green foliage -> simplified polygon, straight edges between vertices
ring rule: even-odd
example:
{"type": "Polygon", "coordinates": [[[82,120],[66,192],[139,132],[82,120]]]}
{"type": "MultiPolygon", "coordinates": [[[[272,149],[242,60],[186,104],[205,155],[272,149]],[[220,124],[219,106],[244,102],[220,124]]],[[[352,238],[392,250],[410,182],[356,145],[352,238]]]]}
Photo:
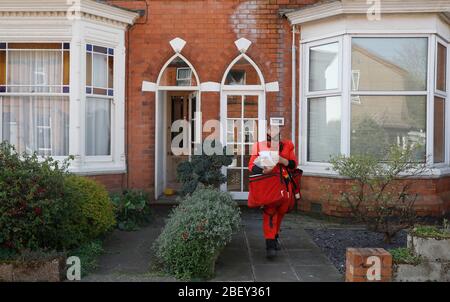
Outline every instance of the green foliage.
{"type": "Polygon", "coordinates": [[[114,209],[107,191],[102,185],[91,179],[79,176],[72,175],[65,178],[65,184],[72,207],[71,211],[71,216],[67,219],[63,221],[63,234],[67,241],[71,241],[70,247],[75,247],[83,243],[89,242],[110,231],[115,225],[114,209]]]}
{"type": "Polygon", "coordinates": [[[17,257],[17,252],[11,249],[1,248],[0,249],[0,262],[4,262],[9,260],[14,259],[17,257]]]}
{"type": "Polygon", "coordinates": [[[411,249],[402,247],[403,248],[397,248],[388,250],[391,255],[392,255],[393,261],[396,264],[408,264],[417,265],[421,262],[421,258],[418,256],[414,255],[413,251],[411,249]]]}
{"type": "Polygon", "coordinates": [[[111,195],[111,199],[115,207],[116,218],[118,222],[118,228],[122,230],[128,231],[137,230],[142,225],[148,222],[151,214],[149,205],[148,200],[149,200],[149,196],[147,192],[136,190],[126,190],[121,193],[111,195]]]}
{"type": "Polygon", "coordinates": [[[19,154],[12,145],[4,141],[0,146],[0,250],[3,255],[12,254],[21,254],[28,250],[32,253],[40,251],[62,251],[71,249],[102,235],[115,224],[113,208],[106,190],[94,181],[86,178],[71,175],[68,171],[69,162],[73,157],[61,163],[49,157],[41,158],[36,153],[30,154],[25,153],[19,154]]]}
{"type": "Polygon", "coordinates": [[[436,226],[416,226],[411,232],[412,235],[419,237],[425,237],[439,239],[449,239],[450,237],[450,230],[445,228],[441,229],[436,226]]]}
{"type": "MultiPolygon", "coordinates": [[[[181,194],[184,195],[194,192],[200,183],[204,185],[217,187],[227,181],[221,171],[221,167],[230,165],[234,156],[226,155],[226,151],[220,146],[216,146],[213,142],[211,145],[218,150],[223,150],[223,155],[214,154],[210,155],[203,150],[201,155],[191,155],[191,161],[185,161],[180,163],[177,167],[177,177],[178,181],[182,182],[182,187],[181,194]]],[[[209,145],[206,142],[205,145],[209,145]]]]}
{"type": "Polygon", "coordinates": [[[61,221],[69,213],[71,205],[65,198],[64,180],[67,175],[68,160],[61,164],[48,157],[40,162],[36,154],[19,154],[14,147],[3,141],[0,145],[0,248],[17,251],[28,249],[34,250],[40,248],[44,249],[59,247],[65,244],[54,237],[60,230],[61,221]]]}
{"type": "Polygon", "coordinates": [[[391,238],[399,231],[413,226],[416,216],[413,207],[418,194],[410,194],[410,188],[415,182],[411,180],[426,171],[426,165],[417,163],[415,153],[416,147],[402,148],[392,145],[387,154],[387,161],[379,162],[377,158],[371,155],[364,155],[338,156],[331,159],[332,169],[341,175],[356,180],[349,190],[345,190],[341,195],[340,201],[349,207],[355,217],[366,224],[369,230],[384,233],[386,242],[390,242],[391,238]]]}
{"type": "Polygon", "coordinates": [[[158,258],[167,272],[180,279],[207,279],[213,276],[215,262],[220,252],[231,240],[232,234],[238,229],[240,222],[240,210],[229,194],[212,188],[199,188],[192,195],[188,195],[171,214],[163,231],[156,241],[154,247],[158,258]]]}
{"type": "Polygon", "coordinates": [[[364,116],[361,121],[357,123],[353,131],[351,138],[351,153],[361,155],[370,154],[375,158],[381,160],[385,159],[386,154],[389,148],[389,137],[387,131],[381,126],[372,118],[368,116],[364,116]]]}
{"type": "Polygon", "coordinates": [[[98,268],[98,257],[102,255],[104,251],[101,240],[94,240],[84,244],[78,248],[74,250],[69,253],[69,257],[72,256],[76,256],[80,258],[81,266],[81,272],[82,278],[88,274],[98,268]]]}

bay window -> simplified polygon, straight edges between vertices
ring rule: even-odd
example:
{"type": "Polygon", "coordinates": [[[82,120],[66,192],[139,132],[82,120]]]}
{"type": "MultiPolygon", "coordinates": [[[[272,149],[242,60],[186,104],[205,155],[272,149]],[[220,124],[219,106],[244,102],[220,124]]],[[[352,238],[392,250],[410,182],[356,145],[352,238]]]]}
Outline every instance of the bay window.
{"type": "Polygon", "coordinates": [[[35,152],[41,157],[52,156],[56,161],[61,161],[73,155],[69,168],[71,172],[86,175],[115,174],[126,172],[125,140],[125,100],[126,30],[138,17],[137,13],[100,3],[93,5],[91,1],[80,1],[77,6],[78,18],[72,18],[73,4],[62,1],[13,1],[0,1],[0,34],[0,142],[7,141],[14,145],[17,151],[31,153],[35,152]]]}
{"type": "Polygon", "coordinates": [[[338,36],[303,43],[303,73],[301,114],[303,118],[302,125],[305,145],[302,149],[302,159],[303,165],[327,166],[330,158],[340,154],[369,154],[384,161],[388,148],[393,145],[417,147],[416,157],[418,161],[439,165],[447,163],[449,159],[446,139],[447,83],[447,43],[434,35],[369,35],[346,34],[338,36]]]}
{"type": "Polygon", "coordinates": [[[18,152],[35,152],[42,156],[69,156],[69,115],[70,43],[0,43],[0,138],[14,144],[18,152]]]}

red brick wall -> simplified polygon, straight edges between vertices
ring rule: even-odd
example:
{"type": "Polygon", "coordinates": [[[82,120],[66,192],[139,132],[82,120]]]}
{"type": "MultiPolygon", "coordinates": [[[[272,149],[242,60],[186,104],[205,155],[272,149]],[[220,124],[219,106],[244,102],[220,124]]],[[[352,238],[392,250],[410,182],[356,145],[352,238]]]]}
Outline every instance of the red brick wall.
{"type": "MultiPolygon", "coordinates": [[[[282,129],[283,138],[291,138],[291,46],[292,32],[287,20],[279,16],[280,9],[295,8],[318,1],[315,0],[259,0],[255,1],[227,0],[108,0],[111,4],[131,9],[138,9],[146,11],[145,15],[137,20],[136,24],[129,29],[127,36],[127,127],[127,174],[94,177],[111,188],[126,187],[153,191],[154,185],[155,125],[155,92],[141,92],[142,80],[156,82],[162,67],[174,53],[168,42],[177,36],[188,42],[181,53],[192,63],[198,74],[201,82],[221,82],[224,72],[238,53],[233,41],[243,37],[254,42],[247,53],[261,69],[266,82],[278,81],[280,85],[280,92],[266,94],[268,116],[281,116],[285,118],[285,125],[282,129]]],[[[305,176],[303,187],[305,200],[301,206],[303,210],[310,211],[312,204],[320,204],[325,215],[344,216],[349,213],[334,198],[328,201],[321,197],[321,188],[329,185],[333,196],[337,197],[344,187],[349,185],[347,180],[305,176]]],[[[450,177],[441,179],[423,180],[417,188],[418,192],[423,194],[416,203],[420,214],[439,214],[450,209],[450,177]]],[[[219,119],[220,94],[215,91],[201,94],[203,119],[219,119]]],[[[296,129],[300,126],[298,117],[296,129]]],[[[203,138],[209,134],[204,132],[203,138]]]]}
{"type": "MultiPolygon", "coordinates": [[[[320,208],[322,213],[328,215],[342,217],[348,216],[351,212],[339,201],[339,197],[344,190],[350,190],[353,181],[347,179],[310,176],[304,176],[302,179],[302,195],[303,199],[300,205],[300,209],[308,212],[320,208]]],[[[419,179],[415,180],[410,192],[413,194],[417,193],[418,197],[415,203],[415,208],[418,214],[422,216],[440,216],[450,211],[450,176],[438,179],[419,179]]]]}
{"type": "MultiPolygon", "coordinates": [[[[266,82],[278,81],[280,85],[280,93],[267,93],[267,116],[284,116],[286,126],[281,130],[284,137],[290,138],[291,118],[291,29],[286,19],[279,16],[279,9],[296,8],[316,2],[316,0],[268,0],[248,1],[230,0],[152,1],[138,1],[110,0],[111,4],[131,9],[146,9],[147,13],[128,31],[128,74],[127,121],[128,169],[127,180],[128,186],[151,191],[154,185],[154,157],[155,151],[154,140],[155,92],[141,92],[142,80],[156,82],[162,67],[174,53],[168,42],[177,36],[188,42],[182,53],[193,65],[197,72],[201,82],[221,82],[224,72],[235,57],[239,54],[234,44],[235,40],[244,37],[254,42],[247,53],[253,59],[262,71],[266,82]]],[[[204,120],[219,119],[220,98],[218,93],[202,93],[202,111],[204,120]]]]}
{"type": "Polygon", "coordinates": [[[120,191],[126,188],[125,179],[126,181],[126,175],[124,174],[106,174],[108,175],[103,175],[87,176],[87,177],[95,180],[100,183],[104,185],[108,191],[113,192],[120,191]]]}

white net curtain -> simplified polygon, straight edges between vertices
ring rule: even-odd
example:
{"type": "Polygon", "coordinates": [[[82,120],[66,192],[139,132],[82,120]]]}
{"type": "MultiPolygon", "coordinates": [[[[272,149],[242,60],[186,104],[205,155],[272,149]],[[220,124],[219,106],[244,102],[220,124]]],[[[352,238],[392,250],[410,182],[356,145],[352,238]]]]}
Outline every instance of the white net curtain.
{"type": "Polygon", "coordinates": [[[2,139],[14,144],[19,152],[36,152],[43,156],[63,156],[69,154],[69,96],[50,96],[40,95],[34,97],[34,93],[48,94],[61,92],[63,71],[61,50],[10,50],[8,53],[7,70],[8,92],[15,95],[0,97],[0,104],[2,111],[1,127],[2,139]]]}
{"type": "Polygon", "coordinates": [[[2,129],[3,139],[8,141],[15,146],[19,152],[32,152],[36,151],[39,155],[46,156],[63,156],[69,154],[69,97],[31,96],[12,96],[0,98],[2,103],[3,112],[2,119],[2,129]]]}

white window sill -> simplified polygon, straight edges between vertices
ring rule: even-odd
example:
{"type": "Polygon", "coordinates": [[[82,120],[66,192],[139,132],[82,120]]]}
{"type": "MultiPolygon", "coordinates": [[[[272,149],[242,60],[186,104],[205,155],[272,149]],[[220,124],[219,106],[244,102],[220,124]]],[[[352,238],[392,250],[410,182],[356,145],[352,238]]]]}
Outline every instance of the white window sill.
{"type": "Polygon", "coordinates": [[[69,167],[69,171],[75,174],[85,176],[101,175],[116,174],[124,174],[127,172],[125,164],[121,165],[116,165],[112,164],[106,165],[100,165],[86,164],[82,166],[73,166],[69,167]]]}

